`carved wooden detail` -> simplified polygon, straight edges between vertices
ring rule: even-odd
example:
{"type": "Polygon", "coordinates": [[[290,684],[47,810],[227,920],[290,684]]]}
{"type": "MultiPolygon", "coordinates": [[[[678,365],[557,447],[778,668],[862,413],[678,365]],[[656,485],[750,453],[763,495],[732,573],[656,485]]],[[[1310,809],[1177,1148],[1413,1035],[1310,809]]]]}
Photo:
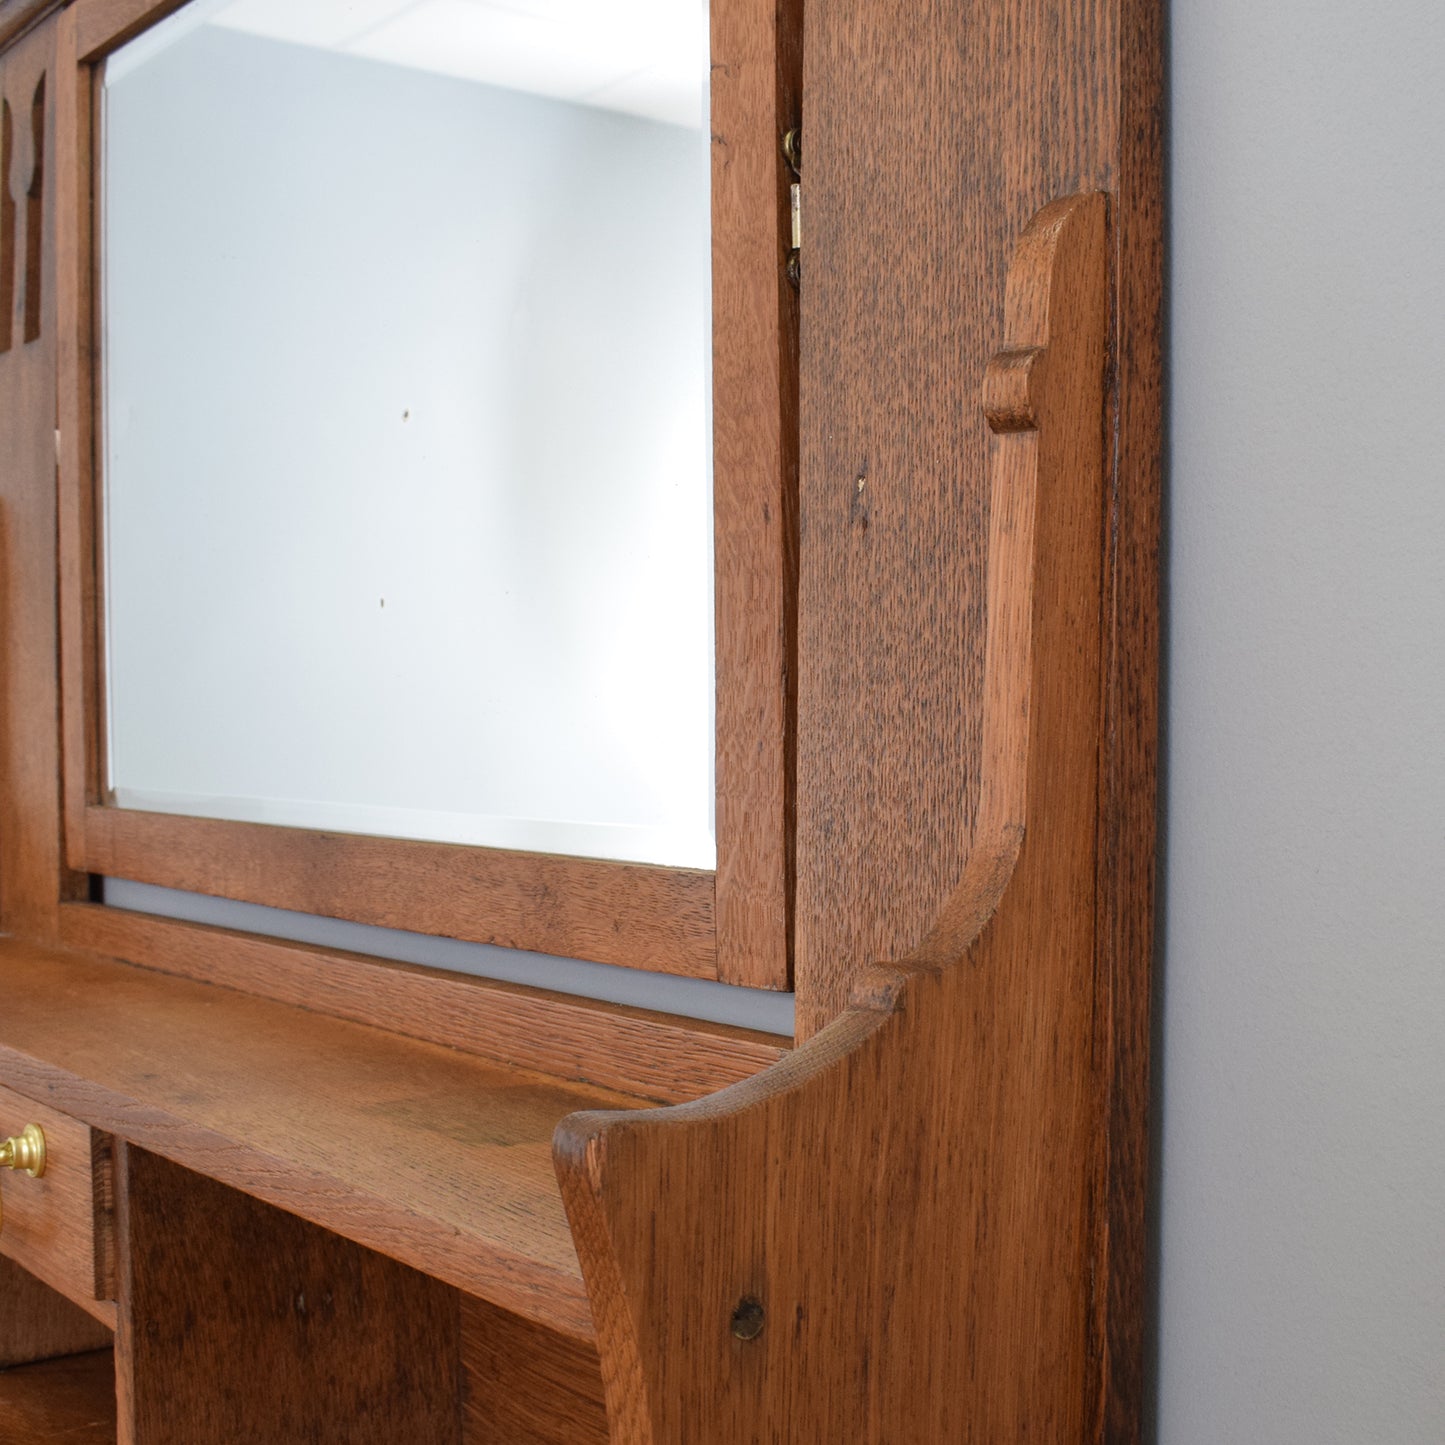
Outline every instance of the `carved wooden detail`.
{"type": "Polygon", "coordinates": [[[11,176],[14,154],[14,118],[8,99],[0,97],[0,353],[9,351],[13,343],[17,264],[17,210],[11,187],[11,176]]]}
{"type": "Polygon", "coordinates": [[[26,203],[23,336],[26,343],[38,340],[41,334],[42,314],[44,167],[46,120],[45,78],[43,74],[37,83],[30,105],[30,179],[25,191],[26,203]]]}
{"type": "Polygon", "coordinates": [[[22,340],[27,343],[37,341],[41,334],[44,243],[44,166],[46,122],[45,77],[42,73],[27,104],[19,110],[28,122],[26,150],[20,154],[29,158],[29,178],[24,188],[24,244],[20,244],[19,207],[15,199],[13,175],[16,165],[16,111],[7,95],[0,98],[0,354],[9,351],[14,345],[17,295],[20,299],[22,340]]]}
{"type": "Polygon", "coordinates": [[[1088,194],[1050,205],[1026,231],[1008,277],[1004,349],[988,370],[985,405],[995,429],[988,532],[979,809],[962,883],[916,954],[864,977],[844,1015],[771,1071],[704,1101],[649,1113],[577,1116],[558,1127],[556,1161],[594,1311],[615,1445],[850,1440],[907,1445],[969,1440],[1081,1440],[1090,1405],[1091,1322],[1083,1305],[1096,1242],[1091,1209],[1095,1152],[1107,1126],[1091,1033],[1096,994],[1093,909],[1099,650],[1098,614],[1107,294],[1105,198],[1088,194]]]}

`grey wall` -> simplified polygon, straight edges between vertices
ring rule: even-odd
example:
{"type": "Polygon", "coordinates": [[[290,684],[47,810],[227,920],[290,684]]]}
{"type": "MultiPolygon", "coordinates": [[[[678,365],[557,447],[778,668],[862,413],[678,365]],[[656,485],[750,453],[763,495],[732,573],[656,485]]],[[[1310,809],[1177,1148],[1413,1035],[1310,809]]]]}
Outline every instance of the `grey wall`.
{"type": "Polygon", "coordinates": [[[1172,5],[1172,438],[1164,988],[1158,1438],[1162,1445],[1436,1443],[1445,1438],[1445,507],[1445,290],[1438,239],[1445,220],[1445,8],[1436,0],[1192,0],[1172,5]]]}

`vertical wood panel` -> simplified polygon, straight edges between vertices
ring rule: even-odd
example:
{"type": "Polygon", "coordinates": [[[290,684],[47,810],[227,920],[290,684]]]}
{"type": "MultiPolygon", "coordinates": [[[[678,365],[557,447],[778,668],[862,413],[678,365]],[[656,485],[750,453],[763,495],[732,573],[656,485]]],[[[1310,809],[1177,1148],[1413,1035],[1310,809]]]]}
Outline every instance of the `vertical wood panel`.
{"type": "Polygon", "coordinates": [[[0,812],[12,842],[0,852],[0,918],[8,929],[50,939],[56,933],[58,900],[79,885],[61,869],[58,789],[56,559],[56,297],[54,168],[37,167],[32,116],[43,120],[42,146],[52,158],[55,152],[54,22],[32,30],[0,59],[0,88],[11,113],[15,148],[11,181],[18,210],[11,348],[0,356],[0,653],[6,660],[0,687],[0,812]],[[34,270],[25,263],[32,254],[39,262],[34,270]]]}
{"type": "Polygon", "coordinates": [[[58,22],[56,80],[57,113],[56,186],[58,420],[57,459],[58,474],[59,600],[63,834],[66,860],[77,871],[85,868],[85,807],[99,797],[100,756],[97,591],[100,568],[96,534],[97,507],[94,496],[94,364],[99,336],[92,303],[95,292],[92,178],[97,86],[76,59],[77,12],[69,8],[58,22]]]}
{"type": "Polygon", "coordinates": [[[788,731],[794,621],[792,591],[795,557],[797,302],[784,272],[788,243],[787,174],[780,138],[797,120],[801,69],[799,0],[713,0],[710,11],[712,37],[714,502],[716,559],[717,779],[717,937],[719,977],[731,982],[769,988],[787,987],[789,878],[786,839],[791,807],[788,731]]]}
{"type": "Polygon", "coordinates": [[[557,1133],[558,1170],[593,1303],[615,1439],[633,1445],[761,1440],[784,1445],[851,1439],[878,1445],[960,1445],[966,1441],[1080,1441],[1098,1400],[1090,1302],[1094,1245],[1089,1220],[1101,1123],[1093,1042],[1101,537],[1105,467],[1106,201],[1095,193],[1048,207],[1031,228],[1008,280],[1008,348],[990,373],[989,414],[996,424],[985,586],[989,599],[979,840],[964,881],[911,961],[875,974],[855,1009],[770,1072],[712,1099],[650,1114],[572,1118],[557,1133]],[[739,1302],[755,1301],[755,1327],[738,1329],[739,1302]]]}
{"type": "Polygon", "coordinates": [[[0,1370],[22,1364],[109,1347],[113,1338],[111,1330],[8,1258],[0,1257],[0,1370]]]}
{"type": "Polygon", "coordinates": [[[121,1279],[123,1434],[134,1445],[295,1445],[344,1437],[349,1445],[457,1445],[461,1438],[458,1302],[456,1291],[369,1250],[132,1147],[123,1151],[124,1239],[121,1279]]]}
{"type": "MultiPolygon", "coordinates": [[[[1119,36],[1158,0],[991,0],[965,7],[895,0],[810,8],[806,41],[809,146],[803,315],[797,978],[802,1038],[838,1015],[860,967],[910,954],[956,886],[968,854],[977,792],[982,545],[989,441],[975,400],[985,361],[1000,342],[1005,257],[1034,211],[1060,194],[1117,188],[1120,155],[1119,36]]],[[[1139,219],[1117,214],[1117,224],[1132,237],[1139,219]]]]}
{"type": "Polygon", "coordinates": [[[1103,1355],[1095,1438],[1109,1445],[1137,1445],[1142,1431],[1147,1311],[1147,1196],[1150,1173],[1149,1095],[1151,1006],[1150,967],[1155,948],[1154,910],[1160,634],[1160,561],[1164,418],[1164,7],[1160,2],[1128,4],[1120,29],[1120,143],[1114,235],[1115,298],[1114,463],[1108,506],[1104,599],[1098,898],[1100,1001],[1096,1025],[1108,1130],[1095,1209],[1099,1238],[1093,1270],[1107,1285],[1096,1300],[1096,1347],[1103,1355]]]}
{"type": "Polygon", "coordinates": [[[464,1380],[463,1445],[608,1445],[609,1439],[599,1359],[594,1345],[556,1334],[465,1294],[461,1300],[462,1369],[464,1380]]]}
{"type": "Polygon", "coordinates": [[[1136,1441],[1142,1385],[1149,1010],[1155,798],[1162,263],[1162,0],[983,0],[965,7],[892,0],[809,7],[806,24],[807,230],[804,247],[796,943],[799,1039],[814,1035],[841,1011],[862,968],[912,953],[961,874],[971,849],[978,796],[981,578],[988,440],[973,399],[986,359],[999,343],[1005,255],[1028,218],[1046,200],[1074,190],[1108,192],[1115,266],[1108,421],[1111,462],[1100,548],[1105,566],[1099,623],[1103,654],[1093,1050],[1099,1062],[1098,1137],[1090,1168],[1092,1272],[1104,1284],[1091,1306],[1091,1439],[1136,1441]]]}

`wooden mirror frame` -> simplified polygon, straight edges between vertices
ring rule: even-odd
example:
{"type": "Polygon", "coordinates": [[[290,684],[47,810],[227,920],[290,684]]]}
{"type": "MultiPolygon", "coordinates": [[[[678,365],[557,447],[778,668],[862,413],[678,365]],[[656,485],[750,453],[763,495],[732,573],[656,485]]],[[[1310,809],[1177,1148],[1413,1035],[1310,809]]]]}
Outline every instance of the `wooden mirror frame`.
{"type": "Polygon", "coordinates": [[[57,168],[70,178],[57,213],[62,361],[60,375],[61,652],[65,861],[77,874],[117,878],[396,929],[771,989],[789,987],[789,854],[797,471],[797,293],[787,278],[789,169],[780,140],[798,121],[801,61],[800,0],[712,0],[713,352],[717,867],[703,870],[371,836],[122,809],[107,802],[103,786],[102,563],[98,364],[101,324],[96,213],[100,76],[104,57],[179,8],[175,0],[75,0],[72,107],[57,112],[57,168]]]}

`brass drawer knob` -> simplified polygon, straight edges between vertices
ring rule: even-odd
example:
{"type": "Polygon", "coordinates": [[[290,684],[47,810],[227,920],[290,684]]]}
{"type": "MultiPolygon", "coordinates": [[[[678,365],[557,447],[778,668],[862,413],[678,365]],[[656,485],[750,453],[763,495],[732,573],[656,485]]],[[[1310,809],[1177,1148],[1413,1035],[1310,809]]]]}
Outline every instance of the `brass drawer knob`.
{"type": "MultiPolygon", "coordinates": [[[[19,1135],[8,1138],[0,1143],[0,1167],[22,1171],[36,1178],[44,1174],[46,1163],[46,1143],[44,1133],[40,1126],[32,1123],[26,1125],[19,1135]]],[[[0,1205],[0,1229],[3,1229],[3,1205],[0,1205]]]]}
{"type": "Polygon", "coordinates": [[[32,1123],[25,1126],[20,1135],[9,1138],[0,1143],[0,1167],[22,1171],[33,1177],[37,1178],[44,1174],[46,1166],[46,1143],[43,1131],[38,1125],[32,1123]]]}

